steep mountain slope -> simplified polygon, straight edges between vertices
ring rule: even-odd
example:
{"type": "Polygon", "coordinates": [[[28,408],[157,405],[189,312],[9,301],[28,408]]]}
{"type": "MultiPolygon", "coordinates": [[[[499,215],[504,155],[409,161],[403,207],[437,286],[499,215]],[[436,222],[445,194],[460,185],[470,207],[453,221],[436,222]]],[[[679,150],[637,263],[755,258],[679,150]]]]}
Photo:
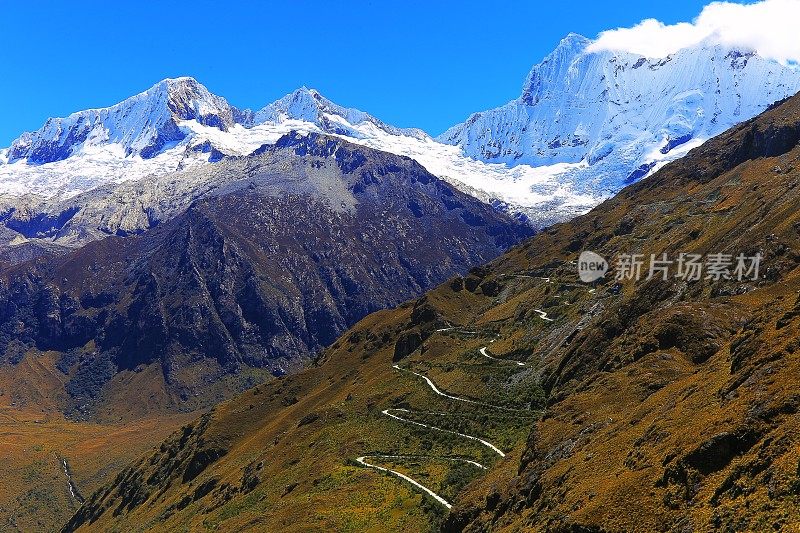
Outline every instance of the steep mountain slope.
{"type": "Polygon", "coordinates": [[[581,217],[549,229],[490,264],[453,279],[414,302],[368,316],[324,352],[318,366],[255,388],[219,407],[119,474],[115,482],[92,494],[64,531],[135,527],[175,531],[210,526],[238,532],[252,527],[417,529],[439,524],[449,530],[658,531],[791,529],[800,526],[797,500],[799,449],[797,421],[797,359],[800,226],[800,99],[799,95],[716,138],[581,217]],[[763,256],[760,279],[645,280],[617,283],[610,275],[592,285],[578,283],[575,260],[581,250],[593,250],[610,260],[620,254],[739,253],[763,256]]]}
{"type": "MultiPolygon", "coordinates": [[[[413,161],[324,136],[292,134],[248,157],[219,163],[207,177],[208,193],[190,205],[183,195],[156,194],[164,206],[184,212],[138,236],[104,238],[58,259],[44,258],[4,270],[0,287],[0,360],[7,366],[46,351],[57,351],[56,366],[67,377],[62,407],[67,413],[117,418],[173,408],[190,409],[219,400],[234,390],[262,381],[265,375],[295,371],[352,324],[369,313],[405,301],[470,266],[493,257],[532,232],[530,228],[503,215],[437,179],[413,161]],[[143,387],[152,395],[140,400],[143,387]]],[[[141,197],[127,196],[134,203],[141,197]]]]}
{"type": "Polygon", "coordinates": [[[800,90],[800,70],[762,58],[755,52],[705,43],[684,49],[664,58],[651,58],[620,51],[594,51],[591,40],[571,33],[540,63],[531,69],[519,98],[501,107],[472,115],[465,123],[456,125],[436,139],[459,146],[466,155],[483,161],[544,167],[556,164],[568,165],[558,172],[558,181],[570,183],[577,191],[600,195],[612,193],[681,156],[704,141],[759,113],[771,104],[800,90]]]}
{"type": "Polygon", "coordinates": [[[590,530],[792,530],[800,525],[796,502],[800,459],[797,426],[798,337],[797,306],[800,221],[797,214],[800,152],[800,97],[795,96],[755,119],[731,130],[614,198],[590,214],[525,245],[526,255],[539,261],[573,249],[591,248],[607,258],[624,252],[676,256],[680,253],[763,255],[760,280],[645,281],[625,284],[620,296],[600,303],[563,348],[544,354],[543,384],[549,395],[548,410],[529,436],[520,461],[490,481],[472,486],[448,522],[451,530],[511,529],[590,530]],[[493,492],[495,505],[487,505],[485,491],[493,492]]]}

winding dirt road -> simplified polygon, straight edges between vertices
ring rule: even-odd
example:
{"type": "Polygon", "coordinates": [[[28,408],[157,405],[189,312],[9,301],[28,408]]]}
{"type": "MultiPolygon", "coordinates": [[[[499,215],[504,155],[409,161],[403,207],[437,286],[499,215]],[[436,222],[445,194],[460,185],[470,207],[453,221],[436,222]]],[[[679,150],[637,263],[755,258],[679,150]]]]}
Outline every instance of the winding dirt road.
{"type": "Polygon", "coordinates": [[[495,361],[509,363],[513,363],[519,366],[527,366],[525,362],[507,359],[502,359],[496,358],[492,356],[487,353],[487,347],[482,347],[479,351],[483,356],[487,358],[495,361]]]}
{"type": "Polygon", "coordinates": [[[455,435],[478,442],[483,445],[489,448],[501,457],[505,457],[505,453],[493,444],[481,438],[451,430],[446,429],[403,418],[390,412],[391,411],[407,413],[412,413],[407,409],[395,408],[397,409],[385,409],[381,413],[399,421],[438,431],[455,435]]]}
{"type": "MultiPolygon", "coordinates": [[[[424,456],[380,455],[366,455],[358,457],[356,461],[364,467],[371,468],[394,476],[406,481],[424,492],[448,509],[452,509],[452,504],[435,492],[407,475],[394,470],[369,463],[367,458],[401,459],[416,458],[462,461],[487,471],[487,467],[475,461],[464,459],[424,456]]],[[[400,422],[414,425],[431,430],[450,434],[476,442],[490,449],[503,459],[506,454],[499,448],[490,442],[479,437],[419,422],[400,416],[395,413],[412,413],[412,411],[402,408],[383,409],[382,414],[400,422]]],[[[393,368],[401,372],[407,372],[423,379],[435,394],[448,399],[461,402],[508,412],[521,412],[522,410],[493,405],[453,395],[439,389],[433,381],[423,374],[401,367],[394,363],[393,368]]],[[[487,347],[482,347],[479,351],[482,356],[494,361],[515,364],[519,366],[527,366],[526,362],[495,358],[487,353],[487,347]]],[[[451,327],[437,329],[436,332],[457,331],[465,333],[476,333],[451,327]]],[[[541,319],[546,321],[553,322],[543,310],[535,309],[541,319]]],[[[545,282],[550,283],[550,278],[542,278],[545,282]]],[[[437,413],[445,417],[446,413],[437,413]]]]}
{"type": "MultiPolygon", "coordinates": [[[[356,461],[364,466],[393,475],[406,481],[425,492],[448,509],[452,509],[452,504],[429,488],[416,481],[412,478],[400,472],[387,468],[372,464],[366,461],[368,458],[401,459],[414,459],[420,457],[414,456],[390,455],[369,455],[358,457],[356,461]]],[[[473,465],[484,470],[489,469],[477,462],[465,459],[441,457],[424,457],[427,459],[434,459],[463,462],[473,465]]]]}
{"type": "Polygon", "coordinates": [[[393,368],[402,372],[407,372],[423,379],[435,394],[453,400],[495,409],[505,411],[516,412],[525,411],[518,409],[510,408],[482,402],[452,395],[439,389],[431,379],[420,373],[407,369],[402,368],[398,365],[394,363],[393,368]]]}

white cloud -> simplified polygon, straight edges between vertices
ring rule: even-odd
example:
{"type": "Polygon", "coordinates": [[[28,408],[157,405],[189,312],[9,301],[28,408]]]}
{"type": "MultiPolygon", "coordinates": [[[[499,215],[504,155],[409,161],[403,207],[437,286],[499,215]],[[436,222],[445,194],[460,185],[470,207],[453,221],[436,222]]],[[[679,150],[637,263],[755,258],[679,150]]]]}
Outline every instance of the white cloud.
{"type": "Polygon", "coordinates": [[[620,28],[602,32],[590,46],[590,51],[611,50],[622,50],[652,57],[663,57],[686,47],[698,44],[704,41],[754,50],[761,55],[784,63],[800,61],[800,0],[765,0],[757,3],[741,4],[726,2],[714,2],[706,6],[694,21],[668,25],[654,19],[647,19],[630,28],[620,28]]]}

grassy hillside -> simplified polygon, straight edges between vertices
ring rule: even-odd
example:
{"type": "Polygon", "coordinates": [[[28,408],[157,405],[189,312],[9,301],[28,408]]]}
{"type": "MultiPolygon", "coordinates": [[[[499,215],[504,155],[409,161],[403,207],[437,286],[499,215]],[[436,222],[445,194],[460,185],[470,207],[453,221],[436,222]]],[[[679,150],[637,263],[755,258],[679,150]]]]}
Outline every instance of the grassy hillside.
{"type": "MultiPolygon", "coordinates": [[[[500,462],[514,459],[499,454],[510,452],[523,440],[542,406],[543,396],[534,379],[535,367],[485,358],[478,350],[487,345],[498,358],[516,342],[497,340],[503,324],[489,321],[455,329],[436,311],[435,294],[428,299],[368,317],[335,344],[317,367],[257,388],[216,408],[211,415],[174,436],[155,453],[122,473],[112,490],[96,493],[75,520],[95,521],[88,529],[140,528],[241,530],[258,525],[279,525],[290,530],[326,529],[353,530],[396,528],[428,529],[442,522],[446,507],[402,479],[359,464],[358,459],[408,475],[451,502],[463,486],[500,462]],[[397,338],[427,337],[423,347],[400,359],[397,338]],[[431,379],[440,390],[465,401],[442,397],[412,370],[431,379]],[[462,435],[475,436],[493,445],[496,449],[462,435]]],[[[441,295],[443,304],[456,297],[466,306],[480,303],[482,298],[464,289],[458,292],[449,289],[441,295]]],[[[540,335],[548,323],[537,316],[526,320],[531,335],[540,335]]],[[[539,281],[537,291],[547,290],[545,282],[539,281]]]]}

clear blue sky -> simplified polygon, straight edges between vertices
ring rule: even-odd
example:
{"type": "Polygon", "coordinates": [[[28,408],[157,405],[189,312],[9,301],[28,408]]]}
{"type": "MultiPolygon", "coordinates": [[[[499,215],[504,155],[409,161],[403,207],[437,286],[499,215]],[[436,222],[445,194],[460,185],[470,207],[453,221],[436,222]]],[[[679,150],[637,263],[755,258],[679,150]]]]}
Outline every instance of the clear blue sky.
{"type": "Polygon", "coordinates": [[[0,0],[0,46],[3,56],[0,90],[0,146],[6,146],[23,131],[38,129],[48,116],[63,116],[81,109],[111,105],[167,77],[190,75],[238,107],[259,108],[302,85],[312,87],[339,104],[362,109],[393,125],[420,127],[435,135],[476,111],[500,105],[517,96],[527,72],[570,31],[593,37],[601,30],[630,25],[650,16],[669,24],[694,18],[706,2],[683,0],[665,2],[529,1],[345,1],[215,2],[203,0],[182,3],[166,1],[106,2],[91,0],[59,3],[0,0]]]}

